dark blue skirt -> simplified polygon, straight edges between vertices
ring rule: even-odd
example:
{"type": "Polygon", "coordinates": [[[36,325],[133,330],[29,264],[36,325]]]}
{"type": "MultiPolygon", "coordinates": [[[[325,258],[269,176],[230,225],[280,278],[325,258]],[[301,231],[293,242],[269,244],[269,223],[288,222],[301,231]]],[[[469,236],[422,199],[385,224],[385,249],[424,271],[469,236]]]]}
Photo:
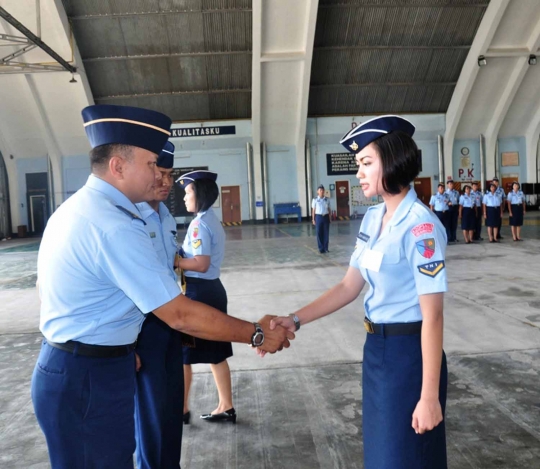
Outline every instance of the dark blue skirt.
{"type": "Polygon", "coordinates": [[[461,226],[462,230],[469,231],[471,231],[475,229],[476,223],[476,216],[474,208],[471,208],[463,207],[462,212],[462,221],[461,226]]]}
{"type": "MultiPolygon", "coordinates": [[[[195,347],[183,347],[183,361],[186,365],[191,364],[204,363],[217,364],[222,362],[233,355],[232,346],[230,342],[221,342],[195,338],[195,347]]],[[[190,299],[198,301],[213,307],[227,315],[227,294],[220,280],[216,279],[210,280],[185,278],[187,282],[186,295],[190,299]]]]}
{"type": "Polygon", "coordinates": [[[511,207],[512,211],[512,215],[509,220],[510,225],[513,226],[522,226],[523,224],[523,205],[521,204],[512,204],[511,207]]]}
{"type": "Polygon", "coordinates": [[[489,227],[495,228],[496,227],[498,228],[501,222],[500,207],[486,207],[487,214],[486,222],[486,226],[489,227]]]}
{"type": "MultiPolygon", "coordinates": [[[[364,349],[363,374],[363,415],[364,469],[447,469],[445,426],[444,419],[434,430],[418,435],[412,427],[412,415],[420,398],[422,383],[422,355],[420,334],[383,337],[382,335],[368,334],[364,349]]],[[[439,398],[444,418],[446,401],[447,383],[446,357],[443,351],[439,393],[439,398]]]]}

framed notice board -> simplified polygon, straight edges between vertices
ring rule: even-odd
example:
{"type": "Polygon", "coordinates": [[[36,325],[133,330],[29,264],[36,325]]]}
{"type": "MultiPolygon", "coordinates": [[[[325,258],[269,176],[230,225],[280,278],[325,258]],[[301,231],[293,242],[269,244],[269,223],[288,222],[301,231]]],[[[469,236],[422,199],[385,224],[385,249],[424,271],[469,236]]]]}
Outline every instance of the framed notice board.
{"type": "Polygon", "coordinates": [[[169,197],[164,203],[168,208],[173,217],[184,217],[193,216],[186,209],[184,201],[185,189],[175,182],[181,176],[192,171],[201,170],[208,170],[207,166],[204,167],[176,168],[174,168],[171,175],[173,179],[173,187],[170,192],[169,197]]]}

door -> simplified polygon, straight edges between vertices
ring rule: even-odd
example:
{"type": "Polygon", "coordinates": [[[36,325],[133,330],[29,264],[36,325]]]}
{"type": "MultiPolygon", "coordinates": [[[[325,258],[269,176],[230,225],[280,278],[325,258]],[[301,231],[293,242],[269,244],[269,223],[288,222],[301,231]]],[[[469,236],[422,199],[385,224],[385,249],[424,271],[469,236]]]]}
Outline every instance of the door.
{"type": "Polygon", "coordinates": [[[425,205],[429,206],[429,202],[432,194],[431,179],[430,177],[422,177],[414,179],[414,189],[418,197],[425,205]]]}
{"type": "Polygon", "coordinates": [[[240,192],[240,186],[223,186],[221,189],[222,218],[223,224],[241,224],[241,215],[240,192]]]}
{"type": "Polygon", "coordinates": [[[348,218],[350,217],[349,194],[349,181],[336,181],[336,193],[337,215],[339,217],[348,218]]]}
{"type": "Polygon", "coordinates": [[[507,194],[512,191],[512,183],[515,182],[519,182],[517,175],[510,177],[502,177],[501,186],[505,192],[505,194],[507,194]]]}
{"type": "Polygon", "coordinates": [[[45,195],[31,195],[30,198],[30,216],[31,214],[30,225],[31,231],[34,233],[40,234],[44,232],[46,221],[46,199],[45,195]]]}

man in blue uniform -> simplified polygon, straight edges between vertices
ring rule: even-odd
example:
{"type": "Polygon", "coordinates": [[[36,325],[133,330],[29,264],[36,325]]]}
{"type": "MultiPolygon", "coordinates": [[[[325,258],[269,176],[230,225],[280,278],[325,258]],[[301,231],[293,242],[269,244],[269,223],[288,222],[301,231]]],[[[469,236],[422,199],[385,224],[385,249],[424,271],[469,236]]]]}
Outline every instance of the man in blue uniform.
{"type": "Polygon", "coordinates": [[[449,233],[448,242],[457,242],[457,229],[459,210],[459,192],[454,189],[454,180],[448,180],[446,193],[449,198],[449,212],[448,216],[449,220],[449,233]]]}
{"type": "Polygon", "coordinates": [[[499,180],[496,176],[492,180],[496,187],[495,193],[499,199],[501,203],[500,203],[502,211],[501,212],[501,218],[499,222],[498,229],[497,239],[500,240],[504,238],[501,235],[502,221],[502,217],[504,212],[506,195],[504,190],[499,184],[499,180]]]}
{"type": "Polygon", "coordinates": [[[328,253],[330,216],[330,202],[324,194],[325,190],[323,185],[319,185],[317,192],[318,196],[312,200],[312,223],[316,226],[316,230],[318,247],[320,253],[328,253]]]}
{"type": "Polygon", "coordinates": [[[479,188],[478,182],[473,182],[472,187],[471,196],[473,196],[475,200],[476,212],[476,220],[475,229],[474,233],[473,240],[478,241],[484,240],[481,236],[482,222],[483,217],[482,204],[483,196],[482,192],[479,188]]]}
{"type": "Polygon", "coordinates": [[[160,261],[135,203],[153,199],[156,185],[162,179],[155,162],[170,135],[171,119],[160,113],[138,108],[95,104],[82,110],[85,129],[92,147],[90,157],[92,173],[84,187],[66,201],[50,218],[44,233],[38,257],[38,273],[41,302],[40,326],[44,339],[32,378],[32,398],[37,419],[46,437],[52,469],[98,468],[103,469],[132,469],[135,446],[134,412],[135,376],[135,342],[145,315],[152,312],[171,327],[201,338],[248,343],[273,352],[289,345],[286,331],[282,328],[275,333],[269,329],[270,316],[257,323],[251,323],[224,315],[210,307],[186,298],[169,272],[160,261]]]}
{"type": "MultiPolygon", "coordinates": [[[[143,323],[137,342],[136,352],[140,360],[140,368],[137,374],[137,380],[135,410],[136,448],[137,469],[165,469],[177,467],[180,461],[182,434],[182,397],[184,390],[184,383],[182,367],[182,333],[171,328],[152,313],[149,313],[143,323]]],[[[174,265],[175,256],[177,251],[176,222],[163,202],[167,199],[173,183],[171,175],[174,161],[174,145],[168,141],[157,159],[157,167],[161,174],[161,180],[156,185],[153,200],[137,204],[141,217],[146,223],[145,228],[151,240],[159,259],[173,280],[177,281],[174,265]]]]}
{"type": "Polygon", "coordinates": [[[449,221],[448,217],[449,209],[449,202],[450,202],[448,194],[445,191],[444,184],[438,184],[437,193],[432,196],[429,203],[430,208],[436,215],[443,225],[446,231],[447,236],[448,240],[450,235],[449,228],[449,221]]]}

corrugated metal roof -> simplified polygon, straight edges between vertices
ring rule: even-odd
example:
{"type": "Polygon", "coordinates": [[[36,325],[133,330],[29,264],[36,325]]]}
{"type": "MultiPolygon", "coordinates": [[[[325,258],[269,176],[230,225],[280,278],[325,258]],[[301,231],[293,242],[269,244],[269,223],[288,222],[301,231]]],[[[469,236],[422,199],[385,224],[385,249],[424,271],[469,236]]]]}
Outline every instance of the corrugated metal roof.
{"type": "Polygon", "coordinates": [[[251,116],[252,24],[251,0],[107,0],[63,0],[85,67],[96,102],[144,106],[166,113],[176,120],[202,120],[232,118],[247,118],[251,116]]]}
{"type": "Polygon", "coordinates": [[[452,93],[489,0],[376,0],[320,0],[315,37],[315,46],[312,67],[309,112],[310,116],[325,115],[397,112],[446,112],[452,93]]]}

